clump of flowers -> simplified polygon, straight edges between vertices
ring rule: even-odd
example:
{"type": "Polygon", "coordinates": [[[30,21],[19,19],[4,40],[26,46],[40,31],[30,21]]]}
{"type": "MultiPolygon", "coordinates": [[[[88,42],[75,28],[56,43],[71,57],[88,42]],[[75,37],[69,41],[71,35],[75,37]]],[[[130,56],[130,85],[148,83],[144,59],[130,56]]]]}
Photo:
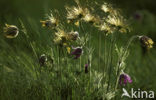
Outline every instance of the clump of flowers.
{"type": "Polygon", "coordinates": [[[121,75],[120,73],[119,84],[122,85],[126,85],[128,83],[132,83],[132,79],[131,78],[128,74],[124,73],[122,73],[121,75]]]}
{"type": "Polygon", "coordinates": [[[126,21],[122,16],[116,15],[109,15],[107,21],[106,19],[107,23],[108,23],[112,26],[114,27],[122,33],[126,33],[127,29],[127,26],[126,21]]]}
{"type": "Polygon", "coordinates": [[[143,35],[144,36],[141,36],[139,37],[140,41],[141,44],[144,49],[148,49],[152,48],[154,43],[152,39],[148,37],[143,35]]]}
{"type": "Polygon", "coordinates": [[[75,41],[79,39],[79,33],[77,31],[65,32],[65,31],[61,29],[57,29],[57,30],[56,34],[55,32],[54,43],[60,45],[61,47],[65,47],[67,51],[68,54],[72,53],[71,52],[71,46],[73,42],[77,42],[75,41]]]}
{"type": "Polygon", "coordinates": [[[130,29],[128,26],[127,21],[121,14],[121,13],[120,9],[114,8],[111,4],[105,3],[101,6],[101,9],[105,14],[103,18],[101,18],[101,20],[99,24],[95,26],[98,27],[100,31],[104,31],[107,35],[110,33],[115,33],[113,32],[119,31],[121,33],[125,33],[131,30],[130,29]]]}
{"type": "Polygon", "coordinates": [[[110,15],[109,17],[108,15],[108,19],[106,21],[110,24],[117,27],[122,27],[124,24],[123,20],[121,19],[123,18],[119,18],[119,17],[114,15],[110,15]]]}
{"type": "MultiPolygon", "coordinates": [[[[102,31],[107,34],[110,33],[118,33],[118,32],[122,33],[126,33],[129,28],[127,22],[123,16],[121,14],[120,9],[115,9],[109,4],[105,3],[101,6],[101,10],[103,10],[105,16],[101,16],[94,13],[94,8],[92,9],[84,7],[82,7],[78,1],[76,1],[77,5],[78,6],[74,6],[70,7],[66,6],[67,14],[66,18],[68,23],[73,23],[77,26],[82,25],[79,27],[80,31],[83,26],[82,27],[83,22],[88,23],[98,28],[102,31]]],[[[104,91],[105,89],[106,91],[106,95],[102,98],[107,98],[107,95],[109,98],[111,94],[113,98],[114,97],[116,90],[119,84],[121,85],[125,85],[129,83],[132,83],[132,80],[130,76],[122,71],[125,69],[125,60],[128,55],[128,48],[132,41],[134,39],[138,38],[138,34],[137,36],[132,37],[129,41],[126,47],[117,50],[118,56],[119,56],[116,68],[111,68],[112,64],[112,58],[111,54],[113,54],[113,46],[111,46],[109,51],[106,46],[104,51],[108,51],[108,57],[106,53],[103,57],[105,58],[101,57],[101,43],[99,46],[99,60],[100,61],[102,61],[100,59],[109,59],[104,61],[105,66],[106,64],[106,68],[103,72],[103,74],[99,73],[98,78],[95,73],[96,79],[94,84],[96,84],[98,89],[100,89],[100,85],[104,91]],[[116,82],[114,86],[113,88],[113,86],[111,76],[115,69],[116,75],[116,82]],[[107,84],[106,85],[107,88],[103,89],[103,84],[107,84]],[[115,92],[110,92],[110,91],[114,90],[115,88],[115,92]]],[[[91,36],[88,36],[89,35],[88,34],[80,39],[78,31],[68,31],[64,30],[65,27],[62,28],[60,25],[64,25],[60,23],[58,28],[58,20],[52,16],[47,20],[45,21],[41,21],[42,25],[46,27],[53,28],[55,29],[55,33],[53,37],[53,40],[55,44],[61,46],[57,49],[61,50],[61,51],[59,55],[63,54],[63,57],[66,53],[69,55],[74,59],[79,59],[83,53],[83,47],[84,47],[89,50],[91,48],[85,47],[86,42],[87,43],[91,36]],[[62,51],[67,49],[67,52],[62,51]],[[76,44],[78,47],[75,46],[76,44]],[[72,47],[72,46],[74,46],[76,47],[72,47]],[[87,36],[89,37],[88,39],[87,36]]],[[[147,48],[152,48],[153,42],[150,38],[144,36],[140,36],[140,40],[144,47],[147,48]]],[[[89,68],[91,68],[91,66],[92,53],[88,53],[89,59],[88,63],[84,65],[84,72],[86,73],[90,72],[91,73],[95,71],[90,70],[89,72],[89,68]]],[[[46,59],[44,54],[40,58],[40,65],[43,66],[47,60],[46,59]]],[[[110,41],[111,45],[115,44],[113,43],[116,39],[115,35],[110,41]]],[[[59,62],[61,61],[65,61],[67,59],[65,58],[60,57],[59,62]]],[[[81,62],[82,59],[80,59],[80,68],[83,62],[81,62]]],[[[99,62],[98,66],[102,65],[99,62]]],[[[107,37],[104,38],[107,40],[107,37]]]]}
{"type": "Polygon", "coordinates": [[[76,6],[70,7],[66,7],[67,13],[67,17],[68,23],[73,22],[75,22],[73,23],[77,26],[79,26],[79,22],[82,20],[85,22],[93,24],[99,23],[99,18],[96,16],[92,14],[91,13],[88,8],[82,7],[78,1],[76,1],[77,5],[77,8],[76,6]]]}
{"type": "Polygon", "coordinates": [[[6,38],[16,38],[18,36],[19,30],[17,26],[13,25],[11,25],[5,24],[4,30],[4,34],[6,38]]]}
{"type": "Polygon", "coordinates": [[[95,24],[93,25],[99,24],[100,20],[100,19],[96,14],[96,16],[92,14],[91,13],[88,8],[87,10],[86,8],[85,13],[85,14],[83,18],[82,19],[83,21],[88,23],[95,24]]]}
{"type": "Polygon", "coordinates": [[[92,15],[89,13],[85,15],[83,19],[84,21],[90,23],[94,23],[96,20],[96,18],[92,15]]]}
{"type": "Polygon", "coordinates": [[[82,47],[78,47],[74,48],[75,47],[71,48],[74,50],[71,52],[72,53],[70,54],[75,56],[74,59],[78,59],[82,54],[83,52],[82,47]]]}
{"type": "Polygon", "coordinates": [[[43,27],[45,27],[49,28],[54,29],[58,26],[59,20],[53,16],[53,15],[52,13],[49,17],[48,15],[48,19],[43,21],[44,20],[39,21],[41,22],[43,27]]]}

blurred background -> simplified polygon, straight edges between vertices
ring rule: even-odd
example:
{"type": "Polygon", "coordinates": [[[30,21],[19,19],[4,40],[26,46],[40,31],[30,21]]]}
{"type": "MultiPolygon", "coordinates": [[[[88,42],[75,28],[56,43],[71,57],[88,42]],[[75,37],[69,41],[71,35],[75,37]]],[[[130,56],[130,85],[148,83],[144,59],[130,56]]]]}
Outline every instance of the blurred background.
{"type": "MultiPolygon", "coordinates": [[[[6,22],[13,19],[13,20],[17,20],[19,18],[25,18],[29,17],[33,18],[37,20],[43,18],[43,16],[51,10],[53,9],[57,9],[62,12],[65,11],[64,8],[65,5],[68,5],[73,3],[73,0],[0,0],[0,24],[4,22],[6,22]]],[[[155,34],[156,30],[155,31],[156,19],[155,21],[156,10],[155,5],[156,7],[156,1],[154,0],[134,0],[136,1],[128,0],[98,0],[98,2],[99,4],[105,1],[111,2],[111,3],[120,8],[121,8],[125,15],[129,18],[136,18],[135,28],[137,28],[136,32],[144,34],[148,34],[154,38],[154,39],[156,38],[155,34]]],[[[93,2],[94,4],[94,0],[88,0],[88,2],[93,2]]]]}
{"type": "MultiPolygon", "coordinates": [[[[64,8],[65,5],[71,4],[75,1],[71,0],[0,0],[0,29],[2,29],[1,25],[2,26],[4,26],[4,23],[15,24],[18,22],[19,18],[23,20],[26,20],[30,18],[32,19],[34,23],[36,23],[40,24],[39,21],[40,20],[44,18],[46,14],[50,12],[50,10],[58,9],[60,12],[64,13],[65,9],[64,8]]],[[[133,32],[124,35],[124,36],[118,41],[122,43],[128,40],[129,37],[135,34],[143,35],[143,34],[148,36],[152,38],[155,43],[156,41],[156,0],[105,0],[107,1],[118,7],[122,9],[123,11],[124,17],[125,15],[127,19],[132,20],[131,25],[133,28],[133,32]]],[[[141,47],[140,48],[138,41],[133,41],[136,43],[132,44],[131,49],[130,55],[127,60],[127,66],[126,71],[131,75],[134,82],[132,85],[133,88],[133,85],[136,89],[139,88],[147,90],[152,90],[156,91],[156,50],[155,45],[154,43],[154,48],[149,52],[146,55],[142,54],[141,47]]],[[[97,0],[99,4],[105,1],[103,0],[97,0]]],[[[95,0],[93,0],[88,0],[88,2],[91,2],[95,0]]]]}

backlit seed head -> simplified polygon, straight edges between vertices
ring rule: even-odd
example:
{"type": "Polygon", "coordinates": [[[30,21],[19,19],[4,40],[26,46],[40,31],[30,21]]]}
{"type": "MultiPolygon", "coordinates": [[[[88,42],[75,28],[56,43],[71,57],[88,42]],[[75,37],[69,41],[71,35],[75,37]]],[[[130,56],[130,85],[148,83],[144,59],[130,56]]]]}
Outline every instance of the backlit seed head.
{"type": "Polygon", "coordinates": [[[106,23],[102,23],[101,25],[97,26],[101,32],[102,31],[103,31],[107,33],[108,34],[113,33],[115,29],[108,24],[106,23]]]}
{"type": "Polygon", "coordinates": [[[140,41],[140,42],[142,46],[143,47],[147,49],[148,49],[152,48],[154,43],[152,39],[146,36],[141,36],[139,37],[140,41]]]}
{"type": "Polygon", "coordinates": [[[83,19],[85,22],[92,23],[96,22],[96,18],[92,15],[89,13],[85,15],[83,19]]]}
{"type": "Polygon", "coordinates": [[[67,13],[67,20],[71,20],[70,21],[78,19],[76,20],[78,20],[82,18],[84,14],[83,8],[79,6],[78,7],[72,6],[74,7],[69,8],[71,7],[66,7],[67,13]]]}
{"type": "Polygon", "coordinates": [[[79,33],[77,31],[73,32],[75,31],[68,32],[70,33],[63,31],[65,30],[59,29],[57,29],[57,32],[55,34],[54,43],[58,44],[62,46],[67,47],[71,42],[76,41],[79,37],[79,33]]]}
{"type": "Polygon", "coordinates": [[[57,32],[55,34],[54,43],[57,44],[63,45],[63,44],[67,42],[67,33],[63,30],[61,29],[57,29],[57,32]]]}
{"type": "Polygon", "coordinates": [[[73,6],[71,7],[67,6],[65,7],[67,12],[67,19],[68,23],[72,22],[76,22],[81,20],[85,15],[86,11],[87,8],[82,7],[79,1],[77,0],[75,0],[75,1],[77,5],[78,6],[73,6]]]}
{"type": "Polygon", "coordinates": [[[110,12],[112,12],[112,8],[110,4],[105,3],[101,6],[101,10],[105,12],[105,13],[110,12]]]}
{"type": "Polygon", "coordinates": [[[110,24],[117,27],[121,27],[125,25],[124,24],[123,17],[120,16],[120,17],[112,15],[113,16],[108,16],[108,19],[106,21],[110,24]]]}
{"type": "Polygon", "coordinates": [[[58,21],[59,23],[58,19],[57,19],[51,14],[52,15],[48,16],[48,19],[44,21],[41,20],[40,22],[42,23],[42,27],[52,28],[53,29],[57,27],[58,25],[58,21]]]}
{"type": "Polygon", "coordinates": [[[4,35],[5,33],[6,38],[16,38],[18,36],[19,30],[17,27],[18,26],[5,24],[4,31],[4,35]]]}
{"type": "Polygon", "coordinates": [[[46,20],[44,21],[39,21],[42,23],[42,27],[44,27],[53,28],[57,26],[57,23],[55,21],[54,23],[50,20],[46,20]]]}

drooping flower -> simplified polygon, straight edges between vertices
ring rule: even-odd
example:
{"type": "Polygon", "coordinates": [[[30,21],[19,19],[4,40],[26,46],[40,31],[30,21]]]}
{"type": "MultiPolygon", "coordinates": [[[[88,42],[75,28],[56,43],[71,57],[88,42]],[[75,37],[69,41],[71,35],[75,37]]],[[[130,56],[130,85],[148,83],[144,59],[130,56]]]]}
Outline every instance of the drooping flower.
{"type": "Polygon", "coordinates": [[[4,31],[4,35],[5,33],[6,38],[16,38],[18,36],[19,30],[17,26],[13,25],[11,25],[5,24],[4,31]]]}
{"type": "Polygon", "coordinates": [[[78,39],[79,38],[79,34],[76,30],[75,32],[73,31],[68,34],[67,35],[67,40],[72,41],[74,41],[78,39]]]}
{"type": "Polygon", "coordinates": [[[142,19],[142,15],[138,12],[136,12],[135,14],[134,12],[134,16],[133,14],[134,19],[138,20],[142,19]]]}
{"type": "Polygon", "coordinates": [[[122,73],[121,75],[120,73],[119,84],[122,85],[126,85],[128,83],[132,83],[132,79],[131,78],[128,74],[124,73],[122,73]]]}
{"type": "Polygon", "coordinates": [[[42,54],[39,59],[39,62],[40,66],[44,66],[47,61],[47,56],[44,54],[42,54]]]}
{"type": "Polygon", "coordinates": [[[85,73],[88,73],[88,66],[90,65],[86,64],[85,65],[85,73]]]}
{"type": "Polygon", "coordinates": [[[75,56],[74,59],[78,59],[82,54],[83,52],[82,47],[77,47],[75,48],[71,48],[74,50],[71,52],[72,53],[70,54],[75,56]]]}
{"type": "Polygon", "coordinates": [[[139,37],[140,41],[141,44],[144,49],[148,49],[152,48],[154,43],[152,39],[148,37],[143,35],[144,36],[141,36],[139,37]]]}

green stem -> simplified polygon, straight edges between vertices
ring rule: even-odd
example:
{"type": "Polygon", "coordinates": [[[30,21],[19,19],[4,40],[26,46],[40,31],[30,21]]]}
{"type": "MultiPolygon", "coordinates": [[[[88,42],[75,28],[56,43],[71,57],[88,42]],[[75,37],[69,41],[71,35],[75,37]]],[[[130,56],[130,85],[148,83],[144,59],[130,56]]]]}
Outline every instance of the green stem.
{"type": "Polygon", "coordinates": [[[103,77],[104,81],[103,79],[102,84],[104,84],[105,79],[104,75],[105,77],[104,73],[105,75],[106,63],[106,59],[105,61],[106,57],[106,34],[104,34],[104,58],[103,56],[104,60],[104,66],[103,73],[103,77]]]}
{"type": "Polygon", "coordinates": [[[112,66],[112,55],[113,57],[112,53],[113,55],[113,51],[115,40],[113,34],[112,35],[111,41],[110,54],[110,63],[109,67],[110,65],[109,70],[108,75],[109,73],[108,78],[108,82],[107,93],[109,90],[111,78],[112,66]]]}
{"type": "Polygon", "coordinates": [[[115,92],[118,86],[120,73],[120,66],[123,58],[127,52],[128,49],[130,45],[134,39],[140,37],[137,35],[133,36],[132,36],[128,42],[128,43],[125,48],[123,52],[123,53],[119,59],[117,66],[117,76],[115,86],[115,92]]]}
{"type": "Polygon", "coordinates": [[[98,68],[98,72],[100,68],[101,63],[100,65],[101,59],[100,61],[101,53],[101,34],[99,32],[99,59],[98,63],[99,61],[98,68]]]}

